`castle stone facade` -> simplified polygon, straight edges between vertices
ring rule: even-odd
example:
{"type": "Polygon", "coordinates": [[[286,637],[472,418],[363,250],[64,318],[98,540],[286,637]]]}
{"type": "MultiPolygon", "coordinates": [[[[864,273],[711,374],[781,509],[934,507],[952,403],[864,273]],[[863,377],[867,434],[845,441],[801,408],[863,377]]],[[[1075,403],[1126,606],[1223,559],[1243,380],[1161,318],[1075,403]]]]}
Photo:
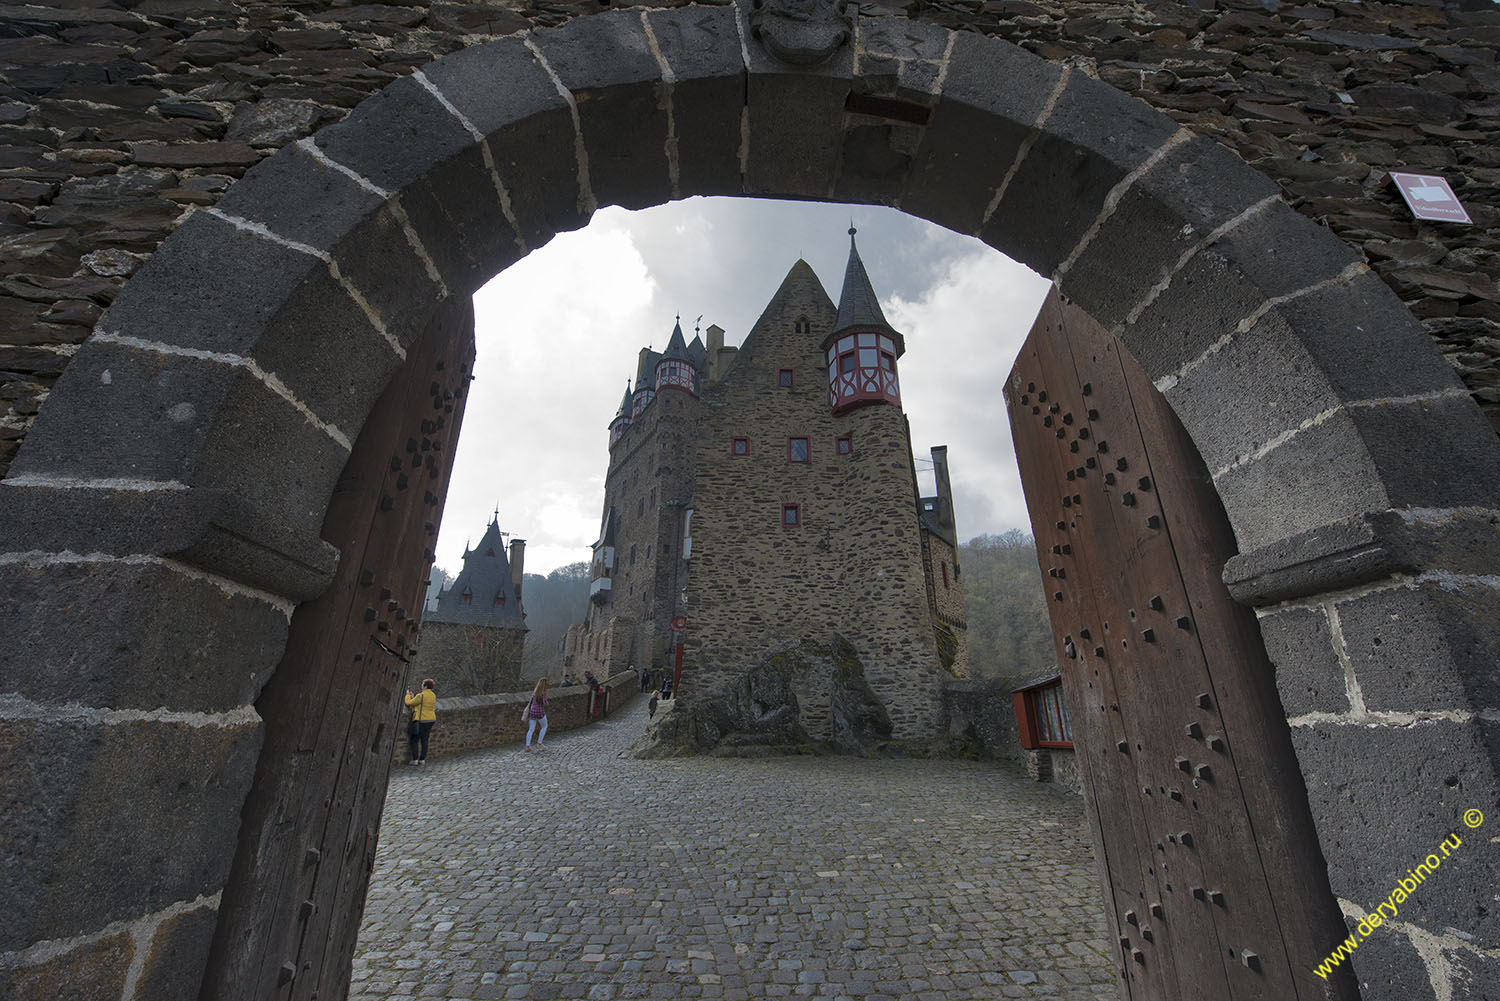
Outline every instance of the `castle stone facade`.
{"type": "Polygon", "coordinates": [[[467,696],[508,692],[521,688],[521,667],[527,630],[522,599],[525,540],[512,538],[507,551],[496,513],[478,544],[465,550],[461,571],[453,582],[439,592],[435,608],[423,614],[419,652],[412,662],[410,677],[415,680],[432,677],[438,692],[445,696],[467,696]]]}
{"type": "MultiPolygon", "coordinates": [[[[635,378],[610,426],[610,462],[588,614],[564,642],[569,666],[612,672],[633,664],[675,674],[681,644],[680,692],[709,692],[744,674],[773,651],[807,640],[825,643],[837,632],[854,646],[899,738],[927,738],[937,728],[943,680],[967,673],[962,595],[945,448],[933,449],[938,495],[920,497],[897,368],[905,339],[886,322],[853,240],[840,303],[834,304],[807,263],[797,261],[739,348],[725,347],[720,327],[688,343],[678,323],[664,352],[642,351],[635,378]]],[[[828,691],[797,691],[803,725],[815,739],[829,737],[828,691]]]]}

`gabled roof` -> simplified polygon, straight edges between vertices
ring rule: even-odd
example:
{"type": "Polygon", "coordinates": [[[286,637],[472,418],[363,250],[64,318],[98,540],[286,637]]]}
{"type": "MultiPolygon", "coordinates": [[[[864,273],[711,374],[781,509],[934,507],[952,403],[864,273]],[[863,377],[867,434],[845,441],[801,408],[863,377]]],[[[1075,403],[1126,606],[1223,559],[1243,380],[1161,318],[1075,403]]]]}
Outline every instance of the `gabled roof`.
{"type": "Polygon", "coordinates": [[[851,243],[844,282],[839,302],[837,318],[831,333],[837,334],[854,327],[867,330],[876,329],[895,334],[884,316],[862,261],[858,253],[854,238],[856,231],[852,226],[849,231],[851,243]]]}
{"type": "Polygon", "coordinates": [[[833,303],[810,265],[804,260],[798,259],[791,267],[765,308],[747,333],[732,364],[738,367],[743,359],[751,357],[755,354],[762,336],[761,331],[770,318],[781,314],[785,308],[787,299],[797,296],[810,295],[824,303],[827,310],[833,311],[833,303]]]}
{"type": "Polygon", "coordinates": [[[696,367],[701,369],[707,357],[707,349],[700,337],[695,333],[694,339],[687,347],[687,352],[696,367]]]}
{"type": "Polygon", "coordinates": [[[479,543],[465,554],[463,567],[454,582],[439,594],[435,610],[424,615],[424,621],[493,627],[524,628],[524,610],[512,582],[505,544],[496,517],[489,525],[479,543]],[[497,605],[496,600],[502,594],[505,602],[497,605]]]}

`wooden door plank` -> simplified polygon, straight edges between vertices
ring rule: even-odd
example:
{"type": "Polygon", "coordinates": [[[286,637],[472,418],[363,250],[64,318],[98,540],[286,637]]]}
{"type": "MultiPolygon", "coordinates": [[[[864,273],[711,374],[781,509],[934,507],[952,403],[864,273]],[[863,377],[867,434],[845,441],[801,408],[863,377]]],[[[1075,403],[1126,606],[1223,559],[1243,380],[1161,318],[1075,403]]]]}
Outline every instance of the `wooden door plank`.
{"type": "Polygon", "coordinates": [[[1162,968],[1162,996],[1190,997],[1200,993],[1216,996],[1228,986],[1212,976],[1219,959],[1213,928],[1157,917],[1155,912],[1170,910],[1173,895],[1188,890],[1166,870],[1167,852],[1175,850],[1175,835],[1163,814],[1172,802],[1168,797],[1176,783],[1163,780],[1158,748],[1157,694],[1143,686],[1139,668],[1140,648],[1131,649],[1129,585],[1142,571],[1143,558],[1133,533],[1122,533],[1110,488],[1104,484],[1113,460],[1109,452],[1097,451],[1116,425],[1132,422],[1108,402],[1123,395],[1123,387],[1081,371],[1098,352],[1099,344],[1076,310],[1059,300],[1044,349],[1054,353],[1058,390],[1051,402],[1055,450],[1074,476],[1067,480],[1072,504],[1069,521],[1079,588],[1090,592],[1094,609],[1088,653],[1098,661],[1112,693],[1110,707],[1124,736],[1124,750],[1113,746],[1114,757],[1129,764],[1129,784],[1124,787],[1135,835],[1134,865],[1136,885],[1134,897],[1116,916],[1119,935],[1143,953],[1145,969],[1162,968]],[[1102,407],[1107,421],[1090,416],[1102,407]]]}
{"type": "Polygon", "coordinates": [[[1153,856],[1169,887],[1161,902],[1170,941],[1181,962],[1180,996],[1206,995],[1247,1001],[1274,996],[1275,986],[1253,981],[1237,985],[1226,960],[1236,930],[1218,901],[1227,897],[1223,871],[1215,865],[1214,846],[1233,847],[1244,826],[1237,810],[1216,810],[1206,800],[1218,793],[1212,778],[1191,771],[1204,763],[1187,729],[1195,720],[1197,695],[1208,687],[1207,671],[1193,636],[1170,625],[1188,601],[1168,538],[1168,525],[1144,463],[1146,450],[1119,363],[1118,344],[1083,313],[1069,308],[1067,342],[1073,354],[1079,384],[1092,389],[1077,417],[1089,433],[1077,432],[1080,456],[1093,452],[1104,475],[1092,477],[1094,494],[1107,521],[1100,529],[1118,538],[1124,556],[1099,582],[1114,599],[1110,650],[1119,657],[1123,708],[1138,736],[1133,751],[1138,757],[1150,817],[1153,856]]]}
{"type": "Polygon", "coordinates": [[[1158,899],[1153,877],[1140,866],[1148,836],[1134,790],[1139,787],[1132,758],[1117,749],[1129,741],[1107,660],[1094,654],[1100,623],[1108,616],[1099,608],[1100,593],[1087,585],[1092,564],[1101,555],[1081,541],[1090,536],[1089,517],[1073,500],[1051,408],[1063,386],[1075,384],[1070,365],[1059,362],[1055,343],[1061,324],[1060,302],[1054,291],[1045,304],[1007,385],[1007,401],[1040,563],[1051,573],[1045,580],[1057,654],[1072,715],[1075,744],[1083,774],[1097,853],[1115,932],[1114,950],[1124,995],[1144,1001],[1165,997],[1172,960],[1145,962],[1147,941],[1122,933],[1120,929],[1138,930],[1126,922],[1125,914],[1139,912],[1141,898],[1158,899]],[[1069,559],[1053,552],[1053,547],[1070,549],[1069,559]],[[1065,638],[1071,638],[1074,656],[1069,658],[1065,638]],[[1072,578],[1054,576],[1071,568],[1072,578]]]}
{"type": "Polygon", "coordinates": [[[452,386],[455,378],[465,384],[473,351],[472,325],[458,326],[443,318],[413,346],[392,396],[381,409],[382,425],[372,429],[364,467],[383,470],[374,516],[363,523],[362,559],[357,570],[357,593],[348,613],[350,646],[340,651],[345,669],[339,672],[349,694],[329,701],[350,706],[348,718],[326,718],[319,745],[335,760],[332,793],[322,808],[321,863],[307,872],[303,890],[313,909],[304,923],[298,953],[299,973],[288,996],[297,1000],[340,995],[347,989],[348,965],[358,930],[358,908],[350,905],[364,898],[374,849],[395,739],[392,718],[399,718],[400,684],[406,665],[397,652],[417,618],[436,534],[436,513],[429,515],[422,499],[445,490],[447,468],[437,461],[425,423],[441,412],[458,426],[467,385],[452,386]],[[389,461],[392,442],[405,443],[405,463],[389,461]],[[372,732],[391,730],[391,742],[372,748],[372,732]],[[352,652],[368,654],[357,662],[352,652]]]}
{"type": "MultiPolygon", "coordinates": [[[[422,557],[435,543],[441,497],[445,496],[450,478],[453,436],[428,433],[429,422],[440,416],[455,429],[461,424],[473,347],[471,336],[466,345],[446,337],[407,359],[414,375],[423,371],[442,388],[438,407],[428,389],[418,386],[407,412],[416,415],[411,430],[418,434],[421,476],[410,476],[405,487],[395,483],[395,509],[404,516],[391,527],[380,522],[373,526],[365,568],[380,568],[372,585],[378,596],[388,588],[395,597],[377,609],[377,622],[389,622],[390,633],[414,633],[431,561],[422,557]],[[420,504],[401,495],[405,490],[434,500],[420,504]]],[[[406,662],[389,651],[384,662],[391,669],[383,676],[369,671],[362,680],[369,724],[381,728],[382,740],[373,740],[367,729],[351,741],[344,761],[355,774],[339,786],[343,792],[332,815],[351,817],[351,823],[331,826],[324,839],[330,853],[342,859],[335,885],[321,891],[335,901],[363,900],[372,867],[395,740],[404,739],[402,701],[406,662]]],[[[339,922],[320,937],[309,927],[303,951],[312,953],[314,968],[322,972],[316,982],[304,984],[297,997],[341,996],[348,990],[349,962],[358,935],[359,911],[343,906],[334,913],[339,922]]],[[[368,642],[382,650],[378,629],[368,642]]]]}
{"type": "MultiPolygon", "coordinates": [[[[1219,736],[1223,746],[1207,748],[1206,757],[1234,784],[1260,880],[1261,905],[1238,922],[1239,949],[1254,951],[1264,968],[1275,962],[1284,968],[1284,977],[1275,977],[1281,997],[1357,999],[1359,993],[1350,970],[1325,982],[1312,969],[1347,932],[1327,881],[1326,867],[1308,808],[1305,788],[1254,613],[1234,602],[1222,581],[1222,565],[1238,550],[1208,473],[1184,429],[1136,362],[1122,353],[1121,364],[1145,437],[1152,443],[1148,462],[1164,507],[1171,513],[1167,523],[1181,579],[1191,604],[1190,617],[1206,666],[1220,733],[1205,732],[1205,741],[1219,736]]],[[[1238,977],[1252,980],[1254,973],[1241,963],[1238,977]]]]}
{"type": "MultiPolygon", "coordinates": [[[[404,470],[390,468],[392,442],[404,444],[430,406],[429,375],[418,358],[452,352],[465,383],[473,355],[472,308],[466,301],[440,311],[438,320],[413,346],[411,355],[367,420],[329,504],[322,534],[342,552],[334,580],[323,596],[299,606],[293,617],[286,655],[256,704],[267,730],[254,784],[242,816],[240,844],[224,897],[203,996],[215,1000],[308,997],[324,982],[320,997],[343,996],[373,844],[395,735],[393,723],[405,664],[400,659],[402,640],[382,646],[371,642],[372,622],[365,622],[371,556],[395,568],[404,559],[398,607],[418,609],[444,487],[415,489],[398,507],[394,483],[404,470]],[[371,532],[382,517],[409,526],[395,532],[371,532]],[[351,856],[344,844],[351,839],[368,841],[368,849],[351,856]],[[353,880],[336,875],[350,861],[353,880]],[[315,941],[316,956],[302,947],[315,941]]],[[[444,437],[452,439],[460,412],[444,437]]]]}

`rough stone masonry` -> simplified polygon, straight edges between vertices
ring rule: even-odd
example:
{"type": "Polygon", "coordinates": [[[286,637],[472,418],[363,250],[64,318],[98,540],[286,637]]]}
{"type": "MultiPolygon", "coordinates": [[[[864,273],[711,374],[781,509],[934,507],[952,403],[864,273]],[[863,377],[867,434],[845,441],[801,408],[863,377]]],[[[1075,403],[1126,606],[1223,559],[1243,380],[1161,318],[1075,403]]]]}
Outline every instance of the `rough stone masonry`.
{"type": "MultiPolygon", "coordinates": [[[[260,158],[344,116],[359,101],[438,56],[529,27],[552,26],[605,7],[599,1],[417,4],[117,2],[79,1],[0,8],[0,403],[0,470],[3,474],[52,384],[125,280],[192,209],[209,206],[260,158]]],[[[1500,412],[1500,10],[1487,1],[1376,3],[1251,0],[1120,3],[1043,0],[862,4],[942,26],[994,35],[1103,80],[1227,146],[1276,181],[1291,204],[1357,247],[1425,325],[1498,428],[1500,412]],[[1393,169],[1443,174],[1469,209],[1474,226],[1414,222],[1384,178],[1393,169]]]]}

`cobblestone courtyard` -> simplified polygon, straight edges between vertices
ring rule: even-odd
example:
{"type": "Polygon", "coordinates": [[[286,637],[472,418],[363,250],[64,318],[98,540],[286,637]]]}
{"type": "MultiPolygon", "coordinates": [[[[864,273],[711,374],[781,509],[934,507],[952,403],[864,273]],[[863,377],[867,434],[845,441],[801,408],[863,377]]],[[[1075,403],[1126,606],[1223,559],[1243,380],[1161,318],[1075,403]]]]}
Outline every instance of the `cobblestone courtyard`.
{"type": "Polygon", "coordinates": [[[398,765],[390,785],[377,861],[353,972],[353,999],[656,998],[1058,999],[1100,1001],[1117,997],[1100,924],[1097,880],[1079,801],[992,764],[828,758],[641,760],[620,756],[646,722],[639,700],[608,721],[579,732],[557,734],[540,754],[513,747],[434,761],[422,770],[398,765]]]}

